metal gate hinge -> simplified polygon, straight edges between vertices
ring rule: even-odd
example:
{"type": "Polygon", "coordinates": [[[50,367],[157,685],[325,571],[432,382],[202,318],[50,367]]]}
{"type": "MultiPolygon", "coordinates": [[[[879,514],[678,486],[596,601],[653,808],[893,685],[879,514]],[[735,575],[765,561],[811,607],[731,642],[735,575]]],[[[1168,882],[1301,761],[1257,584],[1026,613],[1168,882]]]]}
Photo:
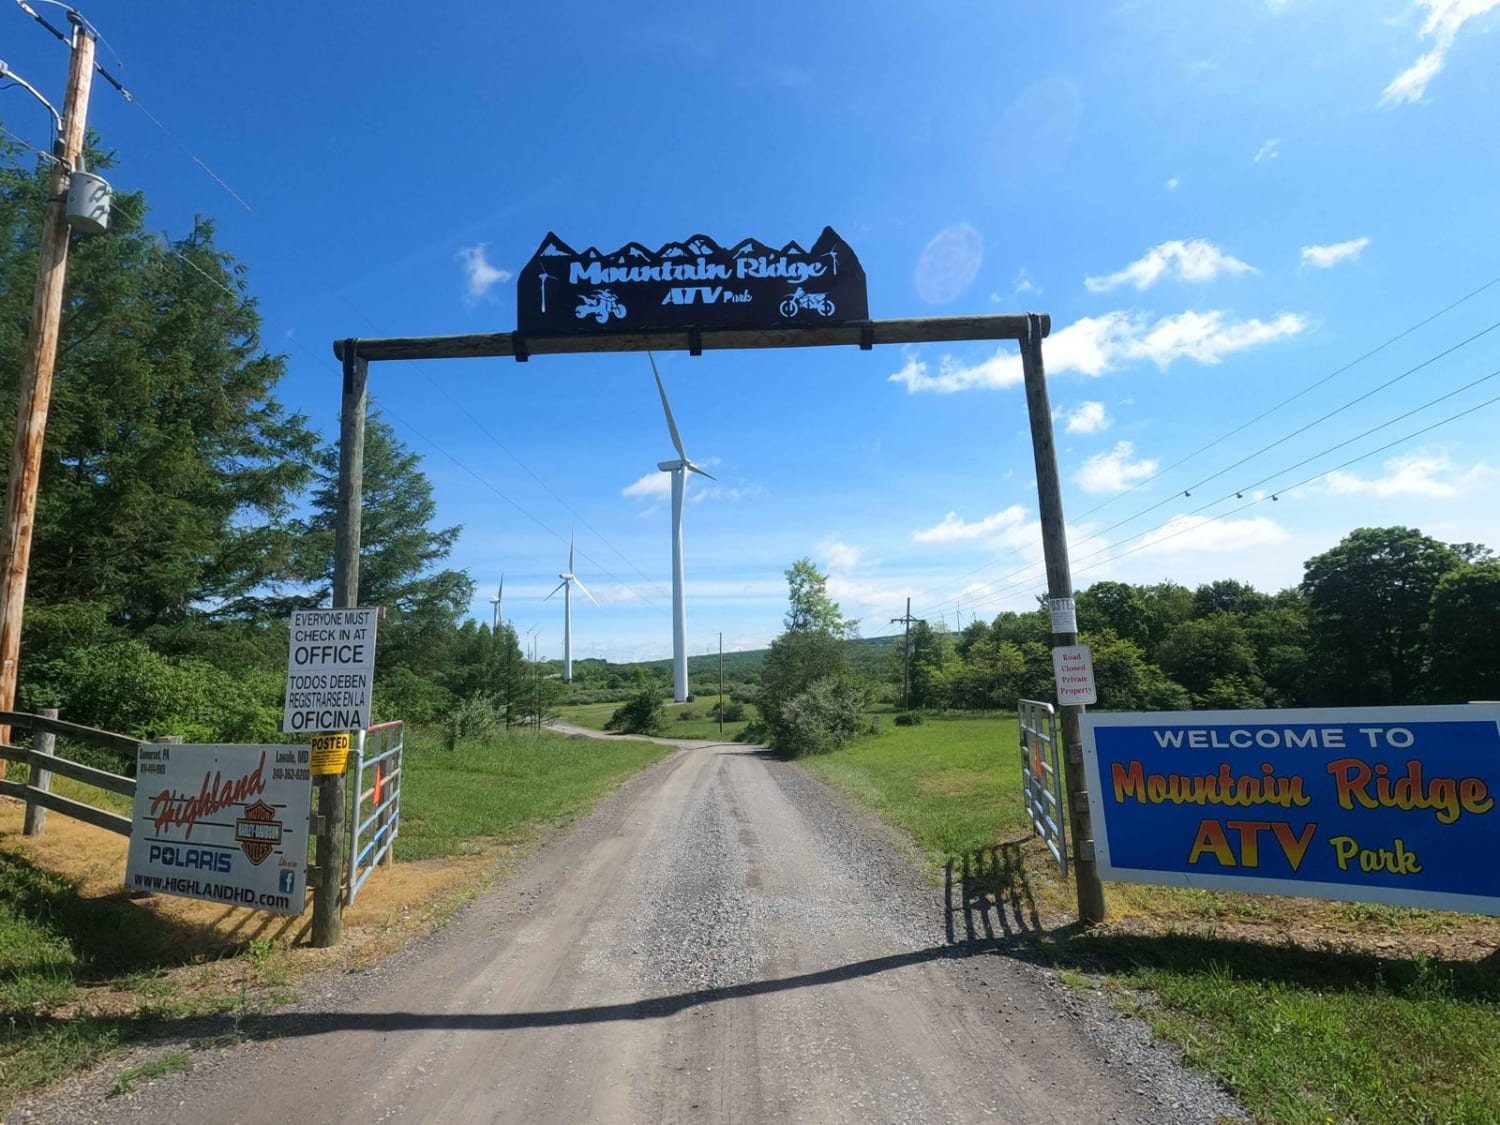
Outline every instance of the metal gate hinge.
{"type": "Polygon", "coordinates": [[[1067,747],[1068,761],[1074,764],[1078,764],[1082,763],[1084,759],[1082,744],[1074,744],[1067,747]]]}
{"type": "Polygon", "coordinates": [[[1094,861],[1096,857],[1094,843],[1091,839],[1083,841],[1075,841],[1074,852],[1076,860],[1094,861]]]}

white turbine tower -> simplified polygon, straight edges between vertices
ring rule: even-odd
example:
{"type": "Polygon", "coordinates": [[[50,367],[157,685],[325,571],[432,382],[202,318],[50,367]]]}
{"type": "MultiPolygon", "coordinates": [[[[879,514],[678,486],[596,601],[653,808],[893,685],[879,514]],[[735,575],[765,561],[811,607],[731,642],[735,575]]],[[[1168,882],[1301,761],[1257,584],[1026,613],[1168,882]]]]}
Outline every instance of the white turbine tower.
{"type": "Polygon", "coordinates": [[[671,474],[672,504],[673,635],[674,697],[676,702],[686,702],[688,691],[682,521],[686,474],[690,471],[715,480],[712,475],[693,463],[687,456],[669,404],[665,390],[652,355],[648,352],[672,441],[678,455],[677,460],[659,462],[658,469],[671,474]]]}
{"type": "Polygon", "coordinates": [[[599,603],[574,574],[574,546],[570,536],[569,564],[567,572],[559,574],[561,581],[559,586],[549,593],[544,600],[548,600],[560,590],[564,591],[565,607],[564,658],[563,678],[566,683],[571,683],[571,586],[576,585],[585,596],[598,607],[599,603]]]}

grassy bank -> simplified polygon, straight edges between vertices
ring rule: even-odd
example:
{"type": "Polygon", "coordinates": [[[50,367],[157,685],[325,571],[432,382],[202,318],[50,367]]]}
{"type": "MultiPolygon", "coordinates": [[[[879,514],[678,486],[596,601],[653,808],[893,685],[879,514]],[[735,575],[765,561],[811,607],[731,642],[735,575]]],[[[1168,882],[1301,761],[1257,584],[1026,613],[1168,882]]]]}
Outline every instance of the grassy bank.
{"type": "MultiPolygon", "coordinates": [[[[288,1001],[296,978],[309,970],[377,956],[453,908],[493,871],[502,846],[528,842],[556,823],[585,811],[629,776],[671,751],[639,740],[584,741],[545,733],[501,736],[444,750],[439,739],[416,733],[408,738],[403,818],[395,868],[374,874],[346,915],[345,946],[329,952],[294,945],[306,933],[307,917],[289,919],[167,896],[133,901],[123,889],[125,840],[52,813],[42,838],[22,838],[20,804],[0,802],[0,1115],[21,1095],[125,1046],[152,1041],[194,1015],[249,1012],[288,1001]]],[[[103,794],[58,778],[55,789],[100,804],[103,794]]],[[[155,1060],[120,1077],[124,1084],[154,1072],[155,1060]]]]}
{"type": "Polygon", "coordinates": [[[892,727],[827,757],[807,760],[807,768],[906,830],[929,856],[936,876],[953,864],[966,932],[1024,933],[1012,942],[1015,953],[1055,966],[1066,984],[1102,989],[1180,1049],[1190,1063],[1219,1077],[1260,1120],[1268,1122],[1479,1125],[1500,1120],[1500,921],[1444,912],[1118,884],[1108,886],[1112,922],[1085,935],[1065,925],[1073,887],[1058,880],[1049,856],[1031,839],[1021,804],[1016,721],[1012,718],[930,720],[919,727],[892,727]],[[1008,904],[1004,926],[996,903],[1008,904]]]}
{"type": "Polygon", "coordinates": [[[494,843],[515,843],[529,838],[543,825],[585,810],[631,775],[671,752],[669,748],[641,740],[609,740],[571,739],[547,731],[537,734],[516,732],[481,743],[462,743],[452,751],[444,749],[440,739],[417,733],[409,737],[406,753],[407,786],[403,791],[404,808],[397,850],[402,859],[419,859],[464,854],[494,843]]]}
{"type": "MultiPolygon", "coordinates": [[[[744,704],[746,719],[736,722],[724,722],[722,734],[718,721],[710,716],[710,710],[717,701],[717,695],[690,703],[670,703],[665,706],[665,718],[661,729],[654,733],[661,737],[673,738],[733,741],[758,714],[753,704],[744,704]]],[[[559,713],[563,721],[594,730],[604,730],[607,722],[620,704],[616,703],[570,705],[561,707],[559,713]]]]}

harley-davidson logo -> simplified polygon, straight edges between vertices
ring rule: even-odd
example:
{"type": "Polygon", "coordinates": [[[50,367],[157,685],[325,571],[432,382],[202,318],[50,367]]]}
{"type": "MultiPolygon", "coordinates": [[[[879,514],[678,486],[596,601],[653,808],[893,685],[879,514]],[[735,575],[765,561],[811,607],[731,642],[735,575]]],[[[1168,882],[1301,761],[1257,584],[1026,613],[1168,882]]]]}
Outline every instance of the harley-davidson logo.
{"type": "Polygon", "coordinates": [[[282,841],[282,823],[275,819],[276,810],[260,799],[245,807],[244,816],[235,822],[235,838],[253,865],[260,865],[282,841]]]}

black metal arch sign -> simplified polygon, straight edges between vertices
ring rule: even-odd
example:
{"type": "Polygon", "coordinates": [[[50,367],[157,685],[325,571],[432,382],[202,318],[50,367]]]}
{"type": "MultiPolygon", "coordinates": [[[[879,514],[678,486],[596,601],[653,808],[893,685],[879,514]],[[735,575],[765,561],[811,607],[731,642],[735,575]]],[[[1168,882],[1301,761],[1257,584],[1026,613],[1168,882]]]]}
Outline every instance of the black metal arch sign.
{"type": "Polygon", "coordinates": [[[605,335],[656,329],[695,329],[809,327],[869,320],[865,273],[854,251],[829,226],[808,250],[793,241],[777,251],[752,238],[725,250],[704,234],[667,244],[654,252],[634,241],[607,255],[591,247],[579,254],[550,232],[520,274],[517,287],[517,329],[523,336],[605,335]]]}

